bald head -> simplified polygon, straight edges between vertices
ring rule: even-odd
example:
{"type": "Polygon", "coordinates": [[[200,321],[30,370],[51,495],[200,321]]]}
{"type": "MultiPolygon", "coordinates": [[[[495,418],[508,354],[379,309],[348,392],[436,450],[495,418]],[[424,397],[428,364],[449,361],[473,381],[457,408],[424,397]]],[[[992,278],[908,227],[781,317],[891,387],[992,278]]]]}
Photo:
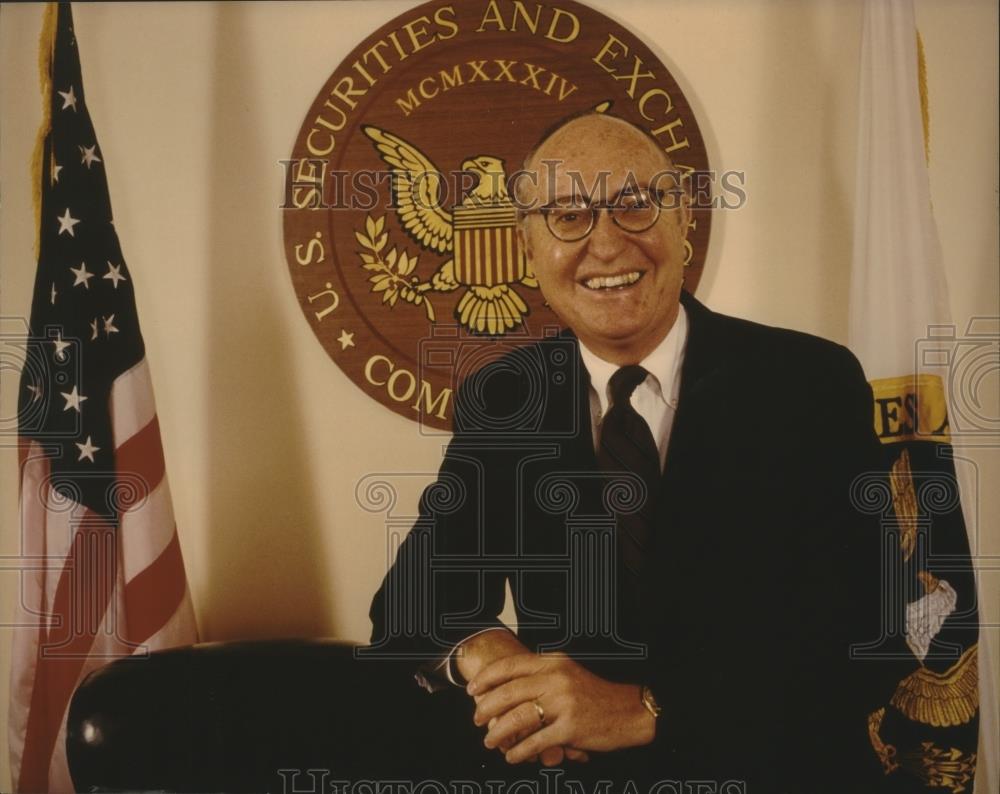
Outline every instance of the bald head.
{"type": "Polygon", "coordinates": [[[635,136],[642,138],[649,147],[660,154],[664,169],[673,169],[674,165],[669,157],[656,140],[648,131],[614,115],[593,111],[589,111],[561,121],[545,132],[542,138],[526,156],[524,166],[525,170],[532,170],[536,163],[552,154],[568,156],[567,145],[574,146],[587,141],[596,146],[614,145],[615,142],[635,136]]]}
{"type": "Polygon", "coordinates": [[[679,185],[679,176],[671,159],[649,132],[619,117],[594,111],[589,111],[560,122],[546,133],[541,140],[526,156],[523,170],[514,186],[518,200],[525,206],[546,204],[541,195],[546,194],[549,201],[566,197],[564,191],[558,196],[550,194],[557,171],[570,180],[569,186],[574,198],[583,197],[596,201],[606,201],[618,192],[609,190],[608,180],[614,166],[608,159],[608,168],[591,169],[597,181],[586,182],[580,172],[566,166],[572,163],[593,163],[605,155],[627,152],[636,157],[635,168],[626,168],[633,173],[641,169],[661,174],[659,188],[674,189],[679,185]]]}

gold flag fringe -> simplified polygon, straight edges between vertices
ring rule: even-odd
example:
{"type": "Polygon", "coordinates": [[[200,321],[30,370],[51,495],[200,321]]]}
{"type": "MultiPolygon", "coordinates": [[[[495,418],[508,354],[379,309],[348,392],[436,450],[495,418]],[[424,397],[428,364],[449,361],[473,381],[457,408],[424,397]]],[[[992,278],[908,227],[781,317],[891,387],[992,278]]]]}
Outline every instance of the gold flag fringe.
{"type": "Polygon", "coordinates": [[[929,100],[927,82],[927,73],[925,52],[922,38],[918,30],[917,35],[917,44],[918,62],[917,66],[919,94],[925,154],[925,162],[929,164],[930,153],[929,148],[930,123],[929,112],[929,100]]]}
{"type": "Polygon", "coordinates": [[[51,172],[51,163],[43,164],[45,141],[51,127],[52,65],[56,34],[58,8],[56,2],[49,2],[45,8],[39,42],[39,69],[40,89],[43,99],[42,119],[36,139],[31,164],[32,191],[36,230],[35,245],[36,259],[40,250],[42,171],[43,165],[47,165],[51,172]]]}

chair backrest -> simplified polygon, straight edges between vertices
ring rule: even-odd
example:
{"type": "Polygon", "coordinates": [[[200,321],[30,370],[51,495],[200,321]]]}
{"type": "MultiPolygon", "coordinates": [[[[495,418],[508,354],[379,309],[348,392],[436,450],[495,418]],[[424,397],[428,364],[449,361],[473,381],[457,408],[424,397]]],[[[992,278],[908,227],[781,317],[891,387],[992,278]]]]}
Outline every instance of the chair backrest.
{"type": "Polygon", "coordinates": [[[79,791],[113,790],[330,792],[334,781],[440,779],[443,769],[458,778],[482,771],[482,740],[471,728],[472,701],[458,688],[431,696],[413,682],[414,663],[358,658],[356,645],[333,641],[283,641],[204,644],[154,653],[146,657],[117,660],[91,674],[77,689],[70,707],[67,730],[67,752],[73,781],[79,791]]]}

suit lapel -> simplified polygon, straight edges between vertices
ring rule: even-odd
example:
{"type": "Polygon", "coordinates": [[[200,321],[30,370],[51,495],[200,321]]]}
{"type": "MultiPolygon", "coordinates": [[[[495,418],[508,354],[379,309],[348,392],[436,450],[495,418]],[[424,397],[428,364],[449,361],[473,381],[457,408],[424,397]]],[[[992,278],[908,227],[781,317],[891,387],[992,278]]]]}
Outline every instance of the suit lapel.
{"type": "Polygon", "coordinates": [[[593,430],[590,409],[590,375],[583,362],[577,338],[571,331],[567,330],[560,335],[560,342],[569,346],[565,356],[551,356],[559,364],[553,364],[549,374],[549,403],[546,409],[545,433],[560,435],[561,454],[557,466],[564,471],[576,471],[593,472],[597,467],[593,439],[593,430]]]}
{"type": "Polygon", "coordinates": [[[683,469],[682,463],[687,449],[697,443],[696,422],[699,407],[704,401],[704,396],[720,383],[727,370],[727,362],[732,353],[725,343],[721,319],[687,292],[682,290],[681,301],[687,313],[689,329],[680,376],[680,385],[677,409],[671,431],[664,474],[664,490],[669,490],[683,469]]]}
{"type": "Polygon", "coordinates": [[[693,572],[689,568],[690,559],[684,548],[692,538],[684,537],[685,529],[677,524],[682,505],[688,511],[692,509],[691,500],[698,490],[690,479],[693,469],[692,462],[697,460],[705,441],[704,409],[711,396],[724,382],[732,352],[726,343],[723,322],[718,316],[686,292],[682,292],[681,301],[687,313],[689,327],[682,366],[677,410],[674,418],[658,502],[654,546],[649,562],[644,569],[644,588],[643,609],[647,636],[656,637],[663,617],[662,610],[672,608],[661,603],[663,581],[670,580],[677,584],[693,572]]]}
{"type": "Polygon", "coordinates": [[[689,322],[689,331],[684,360],[682,365],[678,415],[675,419],[683,422],[683,413],[696,403],[698,394],[712,383],[713,379],[724,370],[729,353],[723,339],[720,319],[717,315],[686,292],[681,293],[681,302],[686,310],[689,322]]]}

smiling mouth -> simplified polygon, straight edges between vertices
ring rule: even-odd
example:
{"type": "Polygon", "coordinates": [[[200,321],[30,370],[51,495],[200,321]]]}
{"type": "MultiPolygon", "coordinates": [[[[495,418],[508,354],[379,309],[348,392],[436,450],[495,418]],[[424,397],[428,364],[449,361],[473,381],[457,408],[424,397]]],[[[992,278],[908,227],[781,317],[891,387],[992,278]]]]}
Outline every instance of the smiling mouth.
{"type": "Polygon", "coordinates": [[[589,289],[595,291],[616,289],[620,290],[635,284],[641,279],[644,273],[637,271],[612,276],[602,277],[593,277],[584,281],[583,285],[589,289]]]}

